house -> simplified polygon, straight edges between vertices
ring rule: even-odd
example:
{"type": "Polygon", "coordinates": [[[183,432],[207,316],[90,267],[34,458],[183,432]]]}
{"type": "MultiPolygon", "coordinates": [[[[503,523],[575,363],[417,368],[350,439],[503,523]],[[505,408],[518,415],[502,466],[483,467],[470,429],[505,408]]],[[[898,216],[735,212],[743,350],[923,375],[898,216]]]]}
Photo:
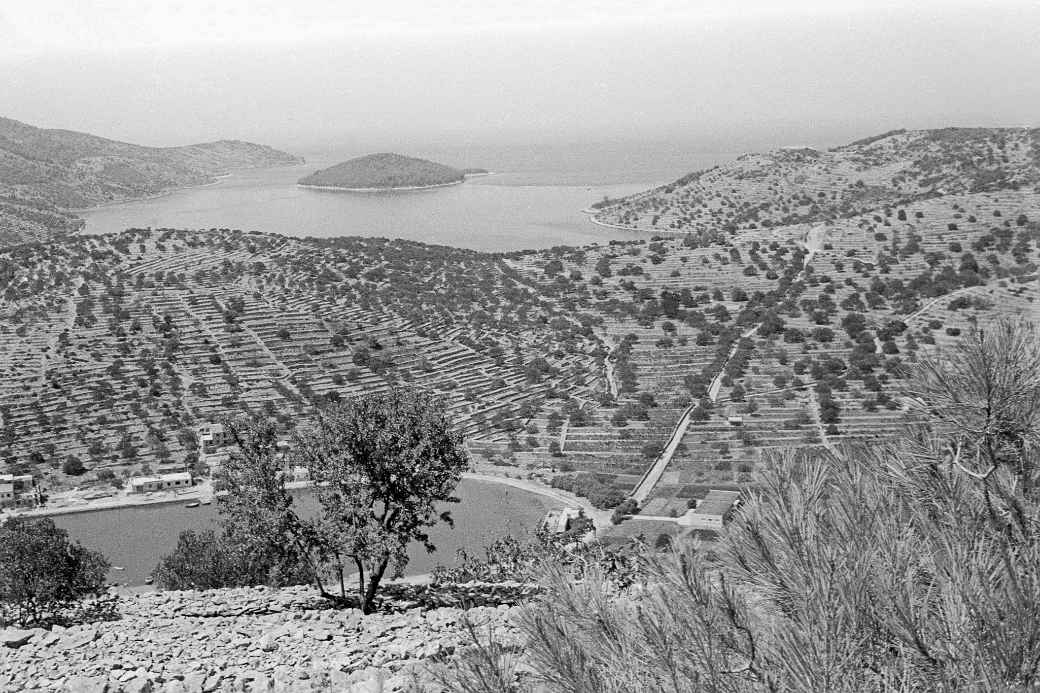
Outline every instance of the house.
{"type": "Polygon", "coordinates": [[[129,484],[131,493],[144,493],[158,491],[170,490],[190,487],[192,484],[192,478],[190,473],[186,472],[181,472],[154,476],[136,477],[130,479],[129,484]]]}
{"type": "Polygon", "coordinates": [[[728,406],[726,412],[727,421],[730,426],[743,426],[743,418],[733,406],[728,406]]]}
{"type": "Polygon", "coordinates": [[[14,494],[20,494],[30,492],[35,488],[35,482],[34,477],[30,474],[17,475],[11,474],[0,474],[0,483],[7,484],[11,484],[14,494]]]}
{"type": "Polygon", "coordinates": [[[310,480],[309,469],[304,466],[291,466],[283,469],[278,473],[281,479],[288,483],[295,483],[306,482],[310,480]]]}
{"type": "Polygon", "coordinates": [[[566,507],[560,510],[549,510],[541,522],[540,529],[551,534],[560,534],[565,532],[572,528],[573,522],[583,516],[583,512],[580,508],[566,507]]]}
{"type": "Polygon", "coordinates": [[[29,498],[36,499],[38,494],[34,477],[30,474],[19,475],[9,474],[0,474],[0,506],[13,505],[23,502],[29,498]]]}
{"type": "Polygon", "coordinates": [[[211,455],[216,453],[228,444],[228,438],[223,424],[217,423],[207,423],[199,427],[196,432],[201,455],[211,455]]]}
{"type": "Polygon", "coordinates": [[[681,525],[699,529],[721,530],[724,524],[728,519],[740,495],[738,491],[715,490],[711,489],[705,498],[698,502],[697,507],[688,511],[677,521],[681,525]]]}

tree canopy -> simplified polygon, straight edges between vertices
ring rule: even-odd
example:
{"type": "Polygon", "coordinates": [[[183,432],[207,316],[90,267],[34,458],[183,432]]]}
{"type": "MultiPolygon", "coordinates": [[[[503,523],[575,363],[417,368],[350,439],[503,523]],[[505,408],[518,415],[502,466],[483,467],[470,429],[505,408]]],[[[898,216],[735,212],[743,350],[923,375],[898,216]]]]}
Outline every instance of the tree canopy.
{"type": "Polygon", "coordinates": [[[8,518],[0,527],[0,624],[45,625],[66,620],[84,597],[100,595],[105,587],[105,576],[110,565],[102,555],[69,540],[67,532],[58,528],[50,518],[8,518]]]}

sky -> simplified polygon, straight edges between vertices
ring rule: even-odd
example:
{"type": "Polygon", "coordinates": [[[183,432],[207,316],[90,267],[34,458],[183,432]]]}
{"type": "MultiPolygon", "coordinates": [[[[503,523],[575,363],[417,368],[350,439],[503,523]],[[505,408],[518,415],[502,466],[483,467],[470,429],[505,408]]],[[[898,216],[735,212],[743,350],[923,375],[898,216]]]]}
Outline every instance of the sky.
{"type": "Polygon", "coordinates": [[[1016,1],[890,0],[641,0],[637,2],[577,0],[405,0],[359,3],[348,0],[76,0],[3,0],[0,4],[0,114],[40,126],[74,129],[137,143],[162,146],[225,138],[254,140],[299,151],[337,143],[363,143],[372,147],[419,142],[673,141],[708,151],[734,151],[795,144],[832,145],[899,127],[1040,126],[1040,3],[1016,1]]]}

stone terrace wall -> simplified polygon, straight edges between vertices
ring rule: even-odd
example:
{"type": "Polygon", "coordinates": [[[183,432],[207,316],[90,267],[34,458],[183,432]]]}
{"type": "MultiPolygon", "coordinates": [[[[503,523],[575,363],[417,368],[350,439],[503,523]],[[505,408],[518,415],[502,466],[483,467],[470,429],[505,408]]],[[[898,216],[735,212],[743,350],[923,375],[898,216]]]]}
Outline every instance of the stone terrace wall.
{"type": "Polygon", "coordinates": [[[485,633],[490,626],[498,641],[516,646],[519,635],[513,624],[519,610],[515,604],[532,590],[521,585],[487,587],[461,585],[446,589],[406,586],[391,589],[390,609],[364,617],[357,609],[333,610],[309,587],[281,589],[248,588],[192,592],[156,592],[126,597],[119,602],[120,620],[50,630],[0,631],[0,692],[43,691],[74,691],[78,693],[198,693],[216,691],[402,691],[430,658],[447,658],[470,642],[462,621],[464,616],[485,633]],[[440,603],[453,600],[463,604],[503,604],[424,609],[413,605],[424,595],[440,603]]]}

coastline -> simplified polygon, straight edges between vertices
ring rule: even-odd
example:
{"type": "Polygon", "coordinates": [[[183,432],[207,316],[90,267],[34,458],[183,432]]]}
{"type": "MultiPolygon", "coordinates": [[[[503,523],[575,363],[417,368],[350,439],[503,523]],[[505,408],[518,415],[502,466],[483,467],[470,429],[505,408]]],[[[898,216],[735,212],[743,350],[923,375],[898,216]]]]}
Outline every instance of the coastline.
{"type": "Polygon", "coordinates": [[[300,157],[301,161],[296,164],[274,164],[254,166],[237,167],[211,176],[212,180],[202,183],[177,186],[155,193],[144,196],[108,201],[85,207],[69,208],[60,208],[63,211],[75,214],[103,209],[108,207],[158,199],[183,191],[214,186],[233,175],[237,171],[245,171],[279,167],[284,166],[303,165],[307,162],[300,157]]]}
{"type": "Polygon", "coordinates": [[[17,509],[4,511],[0,516],[21,517],[42,517],[68,515],[145,506],[201,501],[213,501],[214,495],[211,483],[206,481],[194,486],[183,490],[179,493],[175,491],[163,492],[154,492],[137,496],[126,494],[119,494],[75,504],[43,507],[24,510],[17,509]]]}
{"type": "Polygon", "coordinates": [[[368,193],[417,191],[438,188],[460,185],[465,182],[465,177],[461,180],[445,183],[422,186],[384,187],[352,188],[337,186],[326,186],[297,183],[297,187],[310,189],[343,192],[368,193]]]}
{"type": "Polygon", "coordinates": [[[135,197],[118,200],[109,201],[86,207],[76,208],[63,208],[63,211],[76,214],[94,211],[114,206],[159,199],[183,191],[214,186],[232,175],[231,173],[224,173],[215,176],[213,180],[200,184],[178,186],[170,189],[140,197],[135,197]]]}
{"type": "MultiPolygon", "coordinates": [[[[4,517],[47,517],[179,503],[214,501],[217,495],[213,491],[211,482],[206,481],[182,491],[156,492],[139,496],[121,494],[77,504],[21,510],[8,510],[0,513],[4,517]]],[[[505,485],[549,499],[564,506],[580,507],[594,522],[598,532],[609,524],[610,511],[600,510],[591,505],[588,500],[537,481],[479,472],[464,472],[462,478],[467,480],[505,485]]],[[[311,483],[306,481],[286,483],[288,489],[310,488],[311,483]]]]}
{"type": "Polygon", "coordinates": [[[676,236],[686,236],[685,232],[673,230],[657,229],[650,230],[610,223],[602,221],[597,218],[598,211],[589,208],[581,210],[581,212],[586,215],[591,223],[601,227],[637,233],[648,234],[658,234],[676,236]]]}

